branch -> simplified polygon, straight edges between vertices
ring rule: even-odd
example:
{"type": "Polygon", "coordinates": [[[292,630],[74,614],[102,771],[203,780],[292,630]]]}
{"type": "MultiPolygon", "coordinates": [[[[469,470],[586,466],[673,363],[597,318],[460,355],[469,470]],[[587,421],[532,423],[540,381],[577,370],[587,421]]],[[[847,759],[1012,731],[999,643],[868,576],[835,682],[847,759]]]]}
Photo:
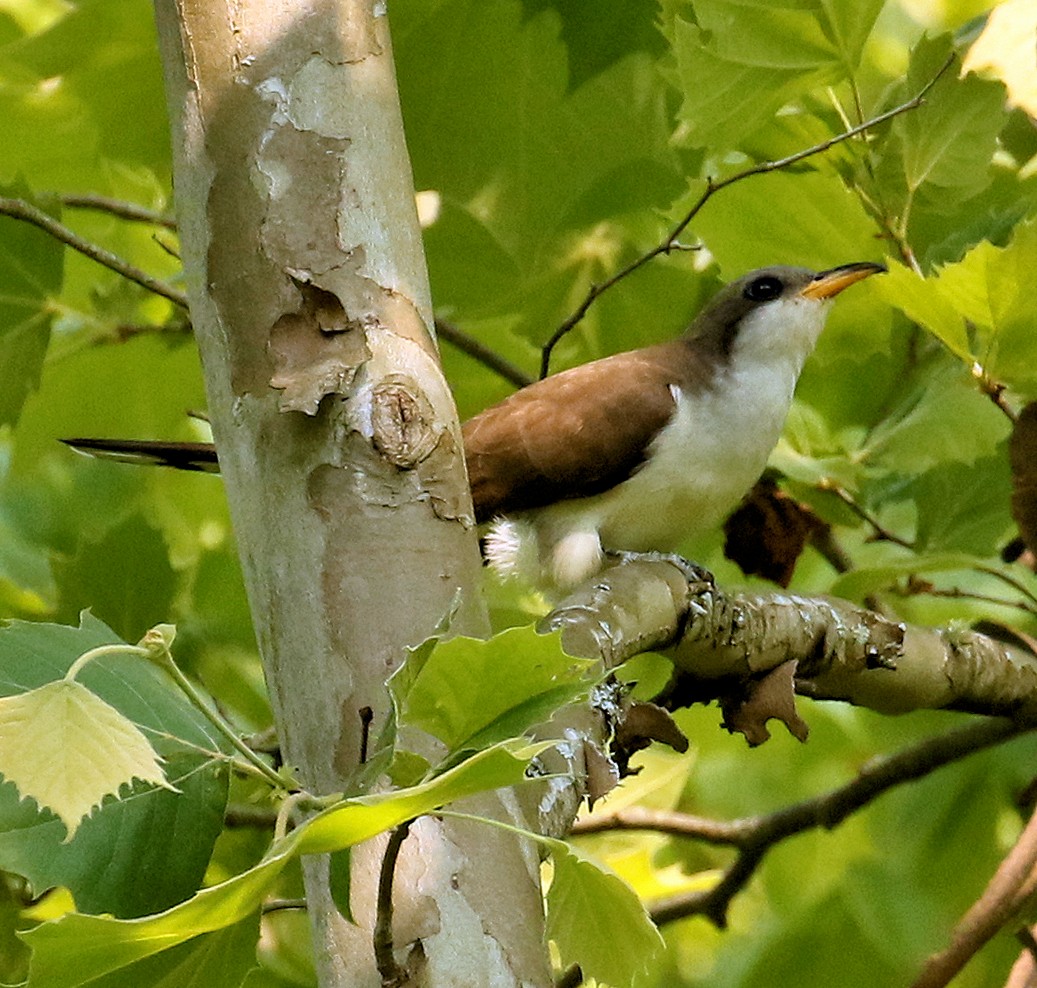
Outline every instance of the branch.
{"type": "Polygon", "coordinates": [[[532,383],[533,378],[520,368],[453,324],[437,318],[435,322],[436,331],[440,337],[520,388],[532,383]]]}
{"type": "Polygon", "coordinates": [[[592,284],[580,305],[555,331],[542,349],[540,377],[546,377],[549,371],[551,355],[558,342],[580,322],[590,307],[603,293],[659,255],[667,254],[681,247],[678,238],[711,198],[719,191],[753,176],[780,170],[828,150],[835,146],[922,105],[926,96],[953,63],[955,56],[953,52],[937,72],[913,98],[887,111],[846,130],[831,138],[782,158],[760,163],[719,181],[708,178],[705,190],[684,216],[661,242],[602,283],[592,284]]]}
{"type": "Polygon", "coordinates": [[[106,249],[83,240],[71,230],[37,207],[21,199],[0,197],[0,214],[32,224],[73,249],[151,292],[164,297],[176,305],[186,309],[188,305],[185,294],[148,274],[141,269],[125,261],[106,249]]]}
{"type": "Polygon", "coordinates": [[[1031,730],[1001,719],[970,724],[888,756],[879,757],[864,765],[855,779],[838,788],[770,814],[731,821],[721,821],[670,811],[655,811],[634,807],[577,822],[571,833],[585,834],[615,830],[649,830],[738,848],[739,854],[716,885],[707,891],[696,891],[658,900],[650,909],[653,919],[660,924],[694,915],[705,915],[721,928],[726,924],[727,911],[734,896],[744,887],[768,851],[780,842],[796,834],[819,828],[833,829],[854,813],[895,787],[921,778],[941,767],[1031,730]]]}
{"type": "Polygon", "coordinates": [[[1037,812],[1035,810],[1015,845],[1003,861],[980,897],[959,921],[945,950],[929,958],[912,988],[944,988],[981,947],[1006,925],[1016,919],[1020,910],[1033,896],[1037,888],[1037,812]]]}
{"type": "Polygon", "coordinates": [[[391,832],[382,858],[377,895],[377,912],[373,935],[374,953],[383,988],[398,988],[406,982],[406,972],[395,959],[393,943],[393,882],[397,860],[403,843],[414,820],[399,825],[391,832]]]}
{"type": "Polygon", "coordinates": [[[563,646],[570,655],[602,658],[610,668],[645,650],[663,651],[674,663],[678,679],[666,702],[671,707],[717,699],[742,702],[748,690],[778,668],[795,661],[794,690],[816,699],[836,699],[888,713],[925,709],[952,709],[1008,718],[1021,725],[1037,724],[1037,664],[1032,656],[987,636],[961,628],[933,629],[904,624],[845,601],[780,593],[724,593],[709,581],[691,582],[669,561],[639,559],[611,567],[561,603],[541,624],[545,630],[561,630],[563,646]]]}
{"type": "Polygon", "coordinates": [[[171,215],[160,213],[134,203],[90,193],[84,194],[63,194],[58,197],[63,206],[104,212],[121,219],[161,226],[174,232],[177,228],[176,221],[171,215]]]}

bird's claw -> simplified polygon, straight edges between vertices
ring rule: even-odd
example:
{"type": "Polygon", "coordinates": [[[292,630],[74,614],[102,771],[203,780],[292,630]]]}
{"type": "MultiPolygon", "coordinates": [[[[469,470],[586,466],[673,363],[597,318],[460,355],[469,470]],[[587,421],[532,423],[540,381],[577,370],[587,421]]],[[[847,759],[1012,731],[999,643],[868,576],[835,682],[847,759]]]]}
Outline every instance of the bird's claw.
{"type": "Polygon", "coordinates": [[[715,583],[712,573],[704,568],[676,553],[670,553],[657,551],[637,552],[622,550],[607,550],[606,555],[615,560],[617,565],[621,565],[635,562],[667,562],[675,566],[685,578],[689,584],[705,584],[712,587],[715,583]]]}

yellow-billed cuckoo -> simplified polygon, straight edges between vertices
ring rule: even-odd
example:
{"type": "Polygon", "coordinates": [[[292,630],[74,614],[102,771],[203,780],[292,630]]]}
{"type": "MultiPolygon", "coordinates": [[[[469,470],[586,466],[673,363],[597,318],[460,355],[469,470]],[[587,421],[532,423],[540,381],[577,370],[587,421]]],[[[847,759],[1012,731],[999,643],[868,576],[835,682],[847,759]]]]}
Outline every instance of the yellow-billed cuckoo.
{"type": "MultiPolygon", "coordinates": [[[[845,288],[885,268],[863,261],[820,272],[780,265],[751,272],[720,290],[680,339],[592,361],[529,385],[468,421],[462,430],[477,522],[489,524],[483,544],[488,563],[502,576],[515,575],[544,586],[567,589],[599,571],[610,553],[669,551],[682,541],[712,529],[736,506],[762,472],[783,427],[800,371],[821,333],[830,301],[845,288]]],[[[218,470],[215,449],[210,444],[71,439],[67,444],[94,455],[201,470],[218,470]]]]}

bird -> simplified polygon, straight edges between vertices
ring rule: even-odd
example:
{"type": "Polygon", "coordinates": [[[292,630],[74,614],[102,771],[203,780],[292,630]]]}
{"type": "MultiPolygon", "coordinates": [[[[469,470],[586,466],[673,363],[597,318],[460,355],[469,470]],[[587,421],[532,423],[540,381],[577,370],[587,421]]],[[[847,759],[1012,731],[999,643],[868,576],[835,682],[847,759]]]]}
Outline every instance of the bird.
{"type": "MultiPolygon", "coordinates": [[[[817,272],[801,267],[778,265],[753,270],[720,289],[679,338],[585,363],[527,385],[465,422],[461,431],[476,520],[484,532],[481,543],[487,564],[502,580],[515,577],[550,593],[565,593],[610,565],[644,553],[668,555],[682,542],[714,530],[741,501],[763,471],[784,426],[799,376],[820,335],[832,300],[847,287],[887,269],[875,262],[853,262],[817,272]]],[[[76,438],[62,441],[80,451],[103,457],[209,471],[219,470],[212,444],[76,438]]]]}

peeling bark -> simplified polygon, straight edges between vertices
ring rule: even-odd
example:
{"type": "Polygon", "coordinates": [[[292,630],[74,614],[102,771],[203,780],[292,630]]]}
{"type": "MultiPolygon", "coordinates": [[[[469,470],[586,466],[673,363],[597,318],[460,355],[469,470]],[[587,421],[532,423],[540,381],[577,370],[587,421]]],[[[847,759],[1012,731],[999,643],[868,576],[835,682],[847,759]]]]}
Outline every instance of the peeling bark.
{"type": "MultiPolygon", "coordinates": [[[[384,679],[455,607],[454,631],[478,635],[487,629],[477,588],[481,570],[456,411],[439,366],[428,287],[383,4],[356,0],[155,0],[173,133],[178,221],[192,317],[205,371],[209,409],[282,749],[311,791],[348,791],[360,765],[364,729],[376,735],[389,709],[384,679]]],[[[394,944],[402,966],[422,985],[546,985],[549,980],[537,870],[522,845],[453,825],[424,820],[402,850],[394,944]]],[[[331,903],[326,857],[306,861],[306,884],[321,986],[377,986],[371,931],[379,846],[372,844],[354,854],[353,907],[361,925],[346,923],[331,903]]],[[[500,799],[486,797],[479,810],[509,816],[500,799]]]]}
{"type": "Polygon", "coordinates": [[[677,677],[667,696],[669,706],[742,696],[746,682],[757,681],[792,659],[796,662],[794,686],[797,693],[819,699],[841,700],[889,714],[925,709],[949,709],[1010,718],[1019,725],[1037,722],[1037,660],[1031,655],[971,630],[923,628],[892,620],[845,601],[788,594],[724,593],[710,583],[689,584],[677,568],[667,562],[639,561],[614,567],[568,598],[545,619],[544,628],[562,629],[564,645],[571,655],[600,656],[612,667],[645,650],[661,651],[673,660],[677,677]]]}

